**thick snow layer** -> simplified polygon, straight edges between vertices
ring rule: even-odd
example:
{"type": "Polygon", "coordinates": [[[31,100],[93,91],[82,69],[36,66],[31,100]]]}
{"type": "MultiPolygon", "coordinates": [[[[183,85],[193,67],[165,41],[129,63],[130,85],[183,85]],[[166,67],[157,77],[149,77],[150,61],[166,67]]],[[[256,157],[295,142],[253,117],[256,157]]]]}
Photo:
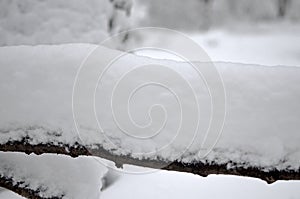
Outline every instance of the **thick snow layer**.
{"type": "Polygon", "coordinates": [[[95,43],[99,43],[109,35],[112,30],[116,32],[128,28],[129,24],[129,17],[125,15],[125,11],[116,10],[113,5],[109,0],[91,0],[87,1],[75,0],[71,1],[51,0],[35,1],[37,0],[29,0],[25,1],[21,0],[2,0],[0,3],[0,46],[30,44],[28,45],[43,44],[78,43],[80,42],[95,43]],[[113,18],[115,27],[110,31],[109,23],[113,18]]]}
{"type": "Polygon", "coordinates": [[[1,152],[0,157],[0,175],[8,178],[12,178],[13,183],[21,183],[18,185],[34,190],[40,190],[39,196],[47,198],[52,197],[59,197],[64,196],[64,198],[73,198],[75,199],[88,198],[92,199],[99,198],[102,185],[102,179],[105,175],[107,171],[107,168],[100,164],[95,158],[89,157],[80,157],[75,159],[70,157],[54,155],[43,155],[39,156],[35,155],[29,155],[17,153],[5,153],[1,152]]]}
{"type": "Polygon", "coordinates": [[[77,68],[85,57],[87,53],[91,51],[93,47],[92,45],[65,45],[67,46],[46,47],[48,46],[30,47],[21,46],[19,47],[1,47],[1,73],[3,78],[1,84],[1,106],[2,132],[1,136],[8,138],[12,136],[5,133],[6,129],[10,129],[13,139],[17,139],[29,133],[30,137],[34,137],[31,144],[40,143],[44,143],[48,142],[43,134],[52,132],[55,134],[64,131],[59,141],[68,142],[72,144],[76,136],[75,132],[73,131],[71,101],[72,87],[77,68]],[[14,121],[20,121],[18,125],[10,123],[14,121]],[[13,111],[12,108],[13,104],[17,105],[13,111]],[[13,60],[24,60],[17,63],[13,60]],[[66,125],[70,125],[67,129],[63,129],[66,125]],[[24,64],[25,59],[30,62],[24,64]],[[73,46],[77,49],[72,50],[73,46]],[[37,115],[32,113],[36,111],[37,115]],[[11,93],[13,96],[7,94],[11,93]],[[68,50],[71,54],[67,53],[68,50]]]}
{"type": "MultiPolygon", "coordinates": [[[[255,166],[267,169],[271,168],[284,169],[298,169],[300,165],[299,131],[300,123],[300,90],[299,86],[300,68],[294,67],[272,67],[227,63],[219,63],[215,64],[223,80],[226,91],[226,114],[225,125],[220,139],[209,155],[203,158],[197,155],[201,149],[205,129],[207,129],[210,116],[210,97],[204,82],[195,72],[188,63],[156,60],[131,55],[127,55],[114,64],[104,75],[100,86],[96,87],[95,82],[99,76],[97,69],[102,68],[101,59],[107,59],[119,54],[115,51],[101,47],[98,63],[86,74],[88,79],[81,79],[81,84],[74,87],[75,95],[74,103],[75,117],[82,142],[87,145],[100,144],[107,149],[112,149],[117,154],[127,154],[141,158],[146,157],[172,160],[179,158],[186,162],[203,161],[222,163],[232,162],[237,164],[227,166],[255,166]],[[142,85],[143,81],[150,81],[152,77],[156,81],[161,80],[168,84],[177,95],[182,105],[186,110],[183,120],[185,129],[184,133],[175,135],[180,122],[180,113],[178,102],[171,91],[161,87],[149,86],[135,92],[132,100],[128,100],[128,88],[136,88],[132,85],[142,85]],[[201,119],[199,125],[199,134],[194,140],[194,120],[198,118],[194,111],[195,103],[191,101],[190,94],[194,94],[182,79],[187,80],[195,91],[195,97],[199,103],[201,119]],[[95,99],[95,110],[102,130],[95,121],[93,109],[93,96],[87,91],[96,88],[95,99]],[[132,74],[123,77],[120,87],[115,87],[122,75],[131,70],[132,74]],[[126,116],[127,101],[133,124],[126,116]],[[152,66],[142,68],[143,64],[159,64],[164,66],[152,66]],[[128,132],[124,132],[116,125],[115,120],[128,132]],[[164,105],[164,110],[159,106],[151,107],[154,103],[164,105]],[[120,93],[113,93],[115,97],[111,100],[112,91],[124,91],[120,93]],[[186,148],[188,153],[181,154],[186,148]],[[157,130],[163,125],[162,131],[157,130]],[[113,110],[116,115],[112,114],[111,105],[113,110]],[[87,89],[80,92],[80,88],[87,89]],[[195,142],[190,146],[191,141],[195,142]],[[150,113],[146,112],[151,109],[150,113]]],[[[96,46],[77,44],[72,45],[26,47],[26,46],[0,48],[0,63],[1,69],[0,80],[1,90],[0,127],[1,131],[0,142],[4,143],[10,140],[17,140],[27,135],[33,138],[30,142],[34,144],[51,142],[52,135],[59,133],[55,141],[72,144],[79,139],[73,120],[72,103],[72,92],[77,70],[84,59],[96,46]]],[[[217,139],[208,135],[208,139],[217,139]]]]}

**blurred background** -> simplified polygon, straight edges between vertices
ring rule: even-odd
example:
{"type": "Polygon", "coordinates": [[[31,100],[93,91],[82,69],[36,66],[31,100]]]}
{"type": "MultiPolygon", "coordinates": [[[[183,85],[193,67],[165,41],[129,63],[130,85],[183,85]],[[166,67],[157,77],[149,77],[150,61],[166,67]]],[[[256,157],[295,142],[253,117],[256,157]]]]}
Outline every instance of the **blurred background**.
{"type": "Polygon", "coordinates": [[[202,47],[206,51],[213,61],[220,61],[246,63],[268,65],[285,65],[300,66],[300,11],[300,0],[198,0],[189,0],[185,1],[175,0],[154,0],[150,1],[144,0],[136,0],[133,6],[133,12],[135,21],[134,26],[156,26],[169,28],[181,31],[185,33],[202,47]]]}
{"type": "MultiPolygon", "coordinates": [[[[289,65],[300,66],[300,0],[189,0],[185,1],[177,0],[92,0],[85,1],[81,0],[64,1],[60,0],[0,0],[0,46],[15,45],[59,44],[66,43],[91,43],[98,44],[110,35],[136,27],[155,26],[174,29],[185,33],[202,46],[214,61],[224,61],[270,65],[289,65]]],[[[143,42],[144,38],[140,35],[128,35],[124,36],[116,47],[121,48],[131,42],[143,42]]],[[[156,36],[157,40],[165,39],[156,36]]]]}
{"type": "Polygon", "coordinates": [[[251,24],[269,22],[284,21],[297,22],[300,18],[299,7],[300,9],[300,2],[297,0],[220,0],[189,0],[185,1],[175,0],[154,0],[150,1],[144,0],[136,0],[136,9],[145,11],[143,17],[139,22],[138,25],[147,26],[159,26],[187,31],[201,31],[213,28],[229,28],[239,24],[251,24]]]}

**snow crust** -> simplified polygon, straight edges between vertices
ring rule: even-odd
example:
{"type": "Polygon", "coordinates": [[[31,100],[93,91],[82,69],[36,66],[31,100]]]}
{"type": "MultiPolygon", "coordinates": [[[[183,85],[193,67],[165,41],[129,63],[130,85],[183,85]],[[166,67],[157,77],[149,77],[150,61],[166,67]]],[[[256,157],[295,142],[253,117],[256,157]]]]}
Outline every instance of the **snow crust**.
{"type": "MultiPolygon", "coordinates": [[[[267,169],[299,169],[300,165],[299,131],[300,121],[300,108],[299,104],[300,94],[300,68],[280,66],[272,67],[219,62],[215,64],[223,80],[226,91],[226,114],[225,125],[218,143],[208,155],[204,158],[197,156],[204,136],[203,131],[207,129],[210,116],[210,100],[207,89],[202,79],[193,71],[188,63],[152,59],[131,55],[127,55],[108,70],[103,78],[103,84],[96,89],[96,113],[102,126],[101,130],[89,110],[84,110],[87,104],[91,104],[90,96],[79,93],[83,101],[75,101],[79,111],[77,129],[74,123],[72,108],[72,96],[73,86],[78,68],[85,58],[96,46],[83,44],[52,46],[36,46],[4,47],[0,49],[0,64],[1,68],[0,79],[1,90],[0,95],[1,102],[0,107],[0,143],[5,143],[9,140],[18,140],[25,136],[30,136],[32,144],[53,142],[53,134],[59,134],[54,141],[70,144],[80,140],[87,145],[101,144],[105,149],[112,150],[117,154],[129,154],[133,157],[172,160],[178,158],[185,162],[201,161],[205,162],[224,163],[231,167],[241,166],[246,167],[253,166],[267,169]],[[194,139],[193,129],[189,124],[195,125],[192,120],[194,115],[187,114],[185,134],[175,135],[180,119],[178,115],[178,106],[173,94],[162,88],[147,88],[142,92],[137,92],[129,105],[133,121],[138,125],[133,126],[122,117],[123,127],[128,129],[129,135],[122,132],[116,124],[111,111],[111,102],[110,98],[114,87],[124,72],[132,71],[133,67],[151,63],[162,65],[166,68],[156,67],[151,67],[142,73],[134,73],[126,79],[120,90],[138,84],[154,76],[160,80],[173,83],[171,88],[181,97],[189,96],[190,92],[184,82],[178,83],[169,78],[174,76],[174,71],[194,86],[196,97],[200,105],[201,114],[200,129],[202,133],[194,139]],[[166,116],[167,121],[163,129],[158,136],[152,136],[164,120],[166,116]],[[159,107],[153,109],[147,115],[153,104],[162,104],[167,112],[167,116],[159,107]],[[133,131],[138,126],[147,126],[151,120],[149,128],[142,128],[138,131],[133,131]],[[136,136],[148,136],[148,139],[137,139],[136,136]],[[80,139],[76,131],[80,131],[80,139]],[[175,137],[174,142],[168,143],[175,137]],[[165,71],[171,68],[173,71],[165,71]],[[190,141],[195,141],[190,145],[190,141]]],[[[121,92],[114,102],[117,113],[127,113],[123,106],[127,94],[121,92]]],[[[99,75],[96,69],[88,81],[84,82],[83,88],[95,88],[93,80],[99,75]]],[[[109,58],[119,52],[101,47],[102,58],[109,58]]],[[[182,105],[191,111],[195,104],[188,98],[181,99],[182,105]]]]}

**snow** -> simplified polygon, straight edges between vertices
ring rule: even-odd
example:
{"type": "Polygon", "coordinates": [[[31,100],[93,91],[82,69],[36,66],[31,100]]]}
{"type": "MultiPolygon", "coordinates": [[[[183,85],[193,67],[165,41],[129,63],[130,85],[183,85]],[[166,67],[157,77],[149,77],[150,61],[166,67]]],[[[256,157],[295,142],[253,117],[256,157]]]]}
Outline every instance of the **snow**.
{"type": "MultiPolygon", "coordinates": [[[[295,199],[299,197],[299,181],[278,181],[272,185],[268,185],[262,181],[252,178],[218,175],[210,175],[204,178],[186,173],[171,172],[163,171],[158,171],[140,175],[131,175],[123,174],[115,184],[103,192],[103,198],[138,198],[200,198],[255,198],[259,199],[268,198],[288,198],[295,199]]],[[[209,55],[213,61],[223,61],[270,65],[290,65],[299,66],[300,64],[298,53],[299,51],[299,44],[298,37],[299,29],[296,24],[284,26],[276,23],[271,25],[273,27],[264,27],[258,28],[257,25],[252,28],[248,27],[244,27],[238,31],[232,30],[214,30],[203,33],[192,34],[186,33],[202,46],[209,55]]],[[[157,51],[141,50],[138,54],[151,57],[164,59],[166,58],[178,60],[177,57],[161,51],[157,51]]],[[[272,142],[268,142],[265,147],[270,147],[276,150],[276,146],[272,146],[272,142]]],[[[155,36],[163,41],[166,39],[160,36],[155,36]]]]}
{"type": "MultiPolygon", "coordinates": [[[[235,24],[224,28],[213,28],[209,31],[197,32],[184,32],[184,34],[191,38],[195,42],[201,46],[209,56],[212,61],[217,62],[228,62],[250,64],[270,66],[275,66],[279,65],[286,66],[300,66],[300,58],[299,54],[300,48],[300,27],[299,23],[279,22],[272,23],[257,23],[252,26],[248,24],[235,24]]],[[[174,41],[175,43],[177,38],[172,38],[171,36],[159,35],[150,34],[144,36],[143,45],[148,46],[154,45],[163,41],[171,46],[174,41]]],[[[144,49],[137,52],[136,54],[150,57],[182,61],[182,59],[169,53],[161,51],[144,49]]]]}
{"type": "MultiPolygon", "coordinates": [[[[230,199],[235,198],[252,199],[254,198],[259,199],[270,198],[274,199],[285,198],[295,199],[299,197],[299,182],[277,182],[271,185],[267,185],[262,181],[255,179],[244,177],[217,175],[210,175],[207,177],[202,177],[190,174],[164,171],[161,170],[141,175],[124,174],[120,175],[119,179],[114,183],[114,185],[103,191],[101,198],[106,199],[129,198],[134,199],[143,198],[147,199],[158,198],[183,198],[196,199],[201,198],[230,199]]],[[[126,166],[124,170],[133,170],[138,168],[131,168],[134,166],[126,166]]]]}
{"type": "MultiPolygon", "coordinates": [[[[58,155],[49,155],[47,154],[39,156],[35,155],[28,155],[20,153],[5,153],[1,152],[0,157],[0,175],[12,178],[14,184],[21,183],[19,187],[26,187],[33,190],[40,190],[39,196],[47,198],[52,197],[59,197],[64,196],[64,198],[90,198],[92,199],[100,197],[100,190],[102,186],[102,179],[105,175],[107,171],[106,167],[99,163],[98,159],[91,157],[84,157],[74,158],[58,155]]],[[[0,194],[0,198],[5,196],[5,193],[0,194]]]]}
{"type": "Polygon", "coordinates": [[[71,131],[71,127],[66,127],[69,129],[63,129],[64,124],[70,124],[71,119],[69,114],[71,113],[71,89],[73,80],[76,73],[76,67],[78,67],[86,54],[92,49],[93,45],[82,45],[74,51],[70,49],[76,46],[70,45],[68,49],[72,51],[72,54],[65,53],[68,46],[52,47],[54,51],[50,50],[45,46],[33,47],[27,47],[23,46],[17,47],[1,47],[1,58],[0,62],[3,70],[1,72],[3,78],[1,84],[1,119],[3,119],[1,125],[2,138],[8,136],[6,133],[9,128],[13,139],[17,140],[26,134],[34,138],[31,143],[42,143],[47,142],[44,136],[38,136],[42,133],[50,133],[50,135],[54,133],[64,132],[58,141],[74,143],[72,141],[77,141],[72,139],[74,136],[71,131]],[[12,124],[13,120],[21,122],[18,125],[12,124]],[[15,63],[15,55],[21,62],[15,63]],[[16,105],[13,111],[11,105],[16,105]],[[46,122],[43,125],[40,121],[46,122]]]}
{"type": "Polygon", "coordinates": [[[227,63],[221,62],[215,64],[223,80],[226,91],[226,114],[225,125],[218,143],[205,158],[198,156],[199,150],[208,150],[217,139],[217,135],[208,135],[207,148],[202,148],[203,138],[209,124],[211,104],[210,97],[204,82],[194,71],[188,63],[158,60],[132,55],[126,55],[113,65],[104,75],[101,86],[96,87],[100,69],[104,67],[103,63],[121,52],[102,47],[98,48],[98,54],[88,62],[92,68],[82,72],[77,78],[73,95],[73,104],[76,127],[73,120],[72,103],[72,92],[77,70],[82,62],[96,46],[84,44],[68,44],[70,45],[5,47],[0,49],[0,62],[1,68],[0,81],[1,89],[0,96],[1,100],[0,121],[1,132],[0,143],[4,143],[10,140],[19,140],[29,135],[31,144],[54,142],[58,143],[73,144],[80,139],[84,144],[94,146],[100,143],[106,150],[113,150],[115,154],[128,154],[134,157],[141,158],[161,159],[171,161],[177,158],[185,162],[202,161],[222,164],[232,161],[237,166],[247,167],[252,166],[261,167],[265,169],[299,169],[300,150],[299,145],[300,135],[298,131],[300,123],[300,109],[299,105],[300,93],[299,84],[300,68],[279,66],[275,67],[227,63]],[[171,92],[163,87],[151,85],[135,92],[131,102],[128,97],[137,85],[147,82],[161,82],[171,88],[171,92]],[[199,129],[195,131],[198,113],[194,110],[197,102],[199,103],[201,117],[199,129]],[[95,118],[92,99],[95,90],[96,113],[101,124],[100,130],[95,118]],[[182,127],[186,131],[176,134],[182,110],[184,110],[182,127]],[[129,71],[133,73],[123,78],[119,87],[115,87],[122,75],[129,71]],[[127,101],[132,119],[135,123],[131,123],[126,114],[127,101]],[[182,109],[180,111],[174,92],[179,98],[182,109]],[[128,132],[124,132],[115,123],[117,118],[118,124],[128,132]],[[143,64],[161,64],[147,67],[143,64]],[[111,108],[116,114],[114,119],[111,108]],[[195,93],[191,91],[189,85],[193,88],[195,93]],[[79,138],[76,130],[79,130],[79,138]],[[60,135],[50,136],[56,133],[60,135]]]}
{"type": "Polygon", "coordinates": [[[243,25],[230,27],[223,29],[213,29],[209,31],[201,33],[187,33],[190,37],[202,47],[203,47],[213,61],[220,61],[251,64],[258,64],[272,66],[280,65],[289,66],[300,66],[300,58],[299,54],[300,50],[300,34],[299,36],[300,28],[299,23],[275,22],[274,23],[262,24],[256,24],[251,27],[248,25],[243,25]]]}
{"type": "Polygon", "coordinates": [[[24,199],[26,198],[22,197],[15,193],[10,191],[5,191],[5,190],[1,192],[0,190],[0,198],[7,199],[24,199]]]}
{"type": "MultiPolygon", "coordinates": [[[[185,173],[162,171],[150,172],[147,170],[141,175],[122,174],[114,185],[103,191],[102,197],[111,199],[116,198],[184,198],[241,198],[255,198],[259,199],[268,198],[287,198],[294,199],[298,198],[300,193],[299,189],[300,181],[278,181],[272,185],[268,185],[262,181],[252,178],[218,175],[210,175],[206,178],[185,173]]],[[[298,53],[299,51],[299,29],[296,24],[285,26],[281,24],[272,24],[272,27],[263,27],[258,30],[256,25],[253,29],[248,27],[239,31],[229,30],[214,30],[203,33],[192,34],[186,33],[202,46],[209,55],[213,61],[222,61],[261,64],[272,66],[277,65],[288,65],[299,66],[300,64],[298,53]]],[[[178,60],[177,57],[161,51],[157,51],[141,50],[138,54],[151,57],[164,59],[166,58],[178,60]]],[[[278,142],[270,137],[271,141],[265,141],[265,148],[269,147],[278,152],[283,149],[274,144],[278,142]]],[[[170,38],[161,38],[161,35],[152,38],[160,38],[159,42],[170,38]]],[[[130,166],[125,166],[125,170],[133,170],[130,166]]],[[[232,155],[237,154],[233,150],[232,155]]],[[[295,161],[300,160],[296,156],[295,161]]],[[[143,172],[139,169],[139,173],[143,172]]]]}
{"type": "MultiPolygon", "coordinates": [[[[200,196],[203,198],[229,199],[234,198],[241,198],[250,199],[255,198],[259,199],[270,198],[277,199],[284,198],[297,199],[299,195],[299,182],[295,181],[285,182],[277,182],[271,185],[267,185],[263,181],[251,178],[234,176],[212,175],[205,177],[197,176],[192,174],[168,171],[154,170],[151,172],[140,174],[126,174],[126,171],[145,171],[144,168],[126,165],[123,170],[114,171],[117,176],[115,180],[110,186],[103,190],[99,198],[103,199],[128,198],[134,199],[143,198],[147,199],[154,198],[179,198],[188,197],[192,199],[196,199],[200,196]]],[[[0,192],[0,198],[11,199],[21,199],[22,197],[7,191],[0,192]]]]}

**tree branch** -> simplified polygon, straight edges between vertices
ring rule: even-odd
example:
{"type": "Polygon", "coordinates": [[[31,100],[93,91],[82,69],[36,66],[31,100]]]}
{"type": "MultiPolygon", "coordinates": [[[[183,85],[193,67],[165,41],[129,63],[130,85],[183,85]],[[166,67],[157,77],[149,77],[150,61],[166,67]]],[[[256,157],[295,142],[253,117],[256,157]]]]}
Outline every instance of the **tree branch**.
{"type": "Polygon", "coordinates": [[[265,181],[268,183],[272,183],[278,180],[300,180],[300,170],[281,170],[275,169],[267,171],[263,168],[255,167],[244,167],[240,166],[234,167],[230,167],[227,165],[235,165],[234,161],[223,164],[198,162],[194,163],[185,163],[177,161],[173,162],[167,162],[164,160],[140,159],[134,158],[128,155],[116,155],[100,146],[91,148],[86,147],[77,143],[71,146],[60,143],[56,144],[44,144],[32,145],[19,141],[14,142],[9,142],[5,144],[0,144],[0,151],[13,152],[23,152],[27,154],[34,153],[38,155],[45,153],[65,154],[72,157],[85,156],[97,156],[115,162],[116,166],[120,167],[124,164],[129,164],[133,165],[166,170],[191,173],[206,177],[210,174],[217,174],[232,175],[254,177],[265,181]]]}

